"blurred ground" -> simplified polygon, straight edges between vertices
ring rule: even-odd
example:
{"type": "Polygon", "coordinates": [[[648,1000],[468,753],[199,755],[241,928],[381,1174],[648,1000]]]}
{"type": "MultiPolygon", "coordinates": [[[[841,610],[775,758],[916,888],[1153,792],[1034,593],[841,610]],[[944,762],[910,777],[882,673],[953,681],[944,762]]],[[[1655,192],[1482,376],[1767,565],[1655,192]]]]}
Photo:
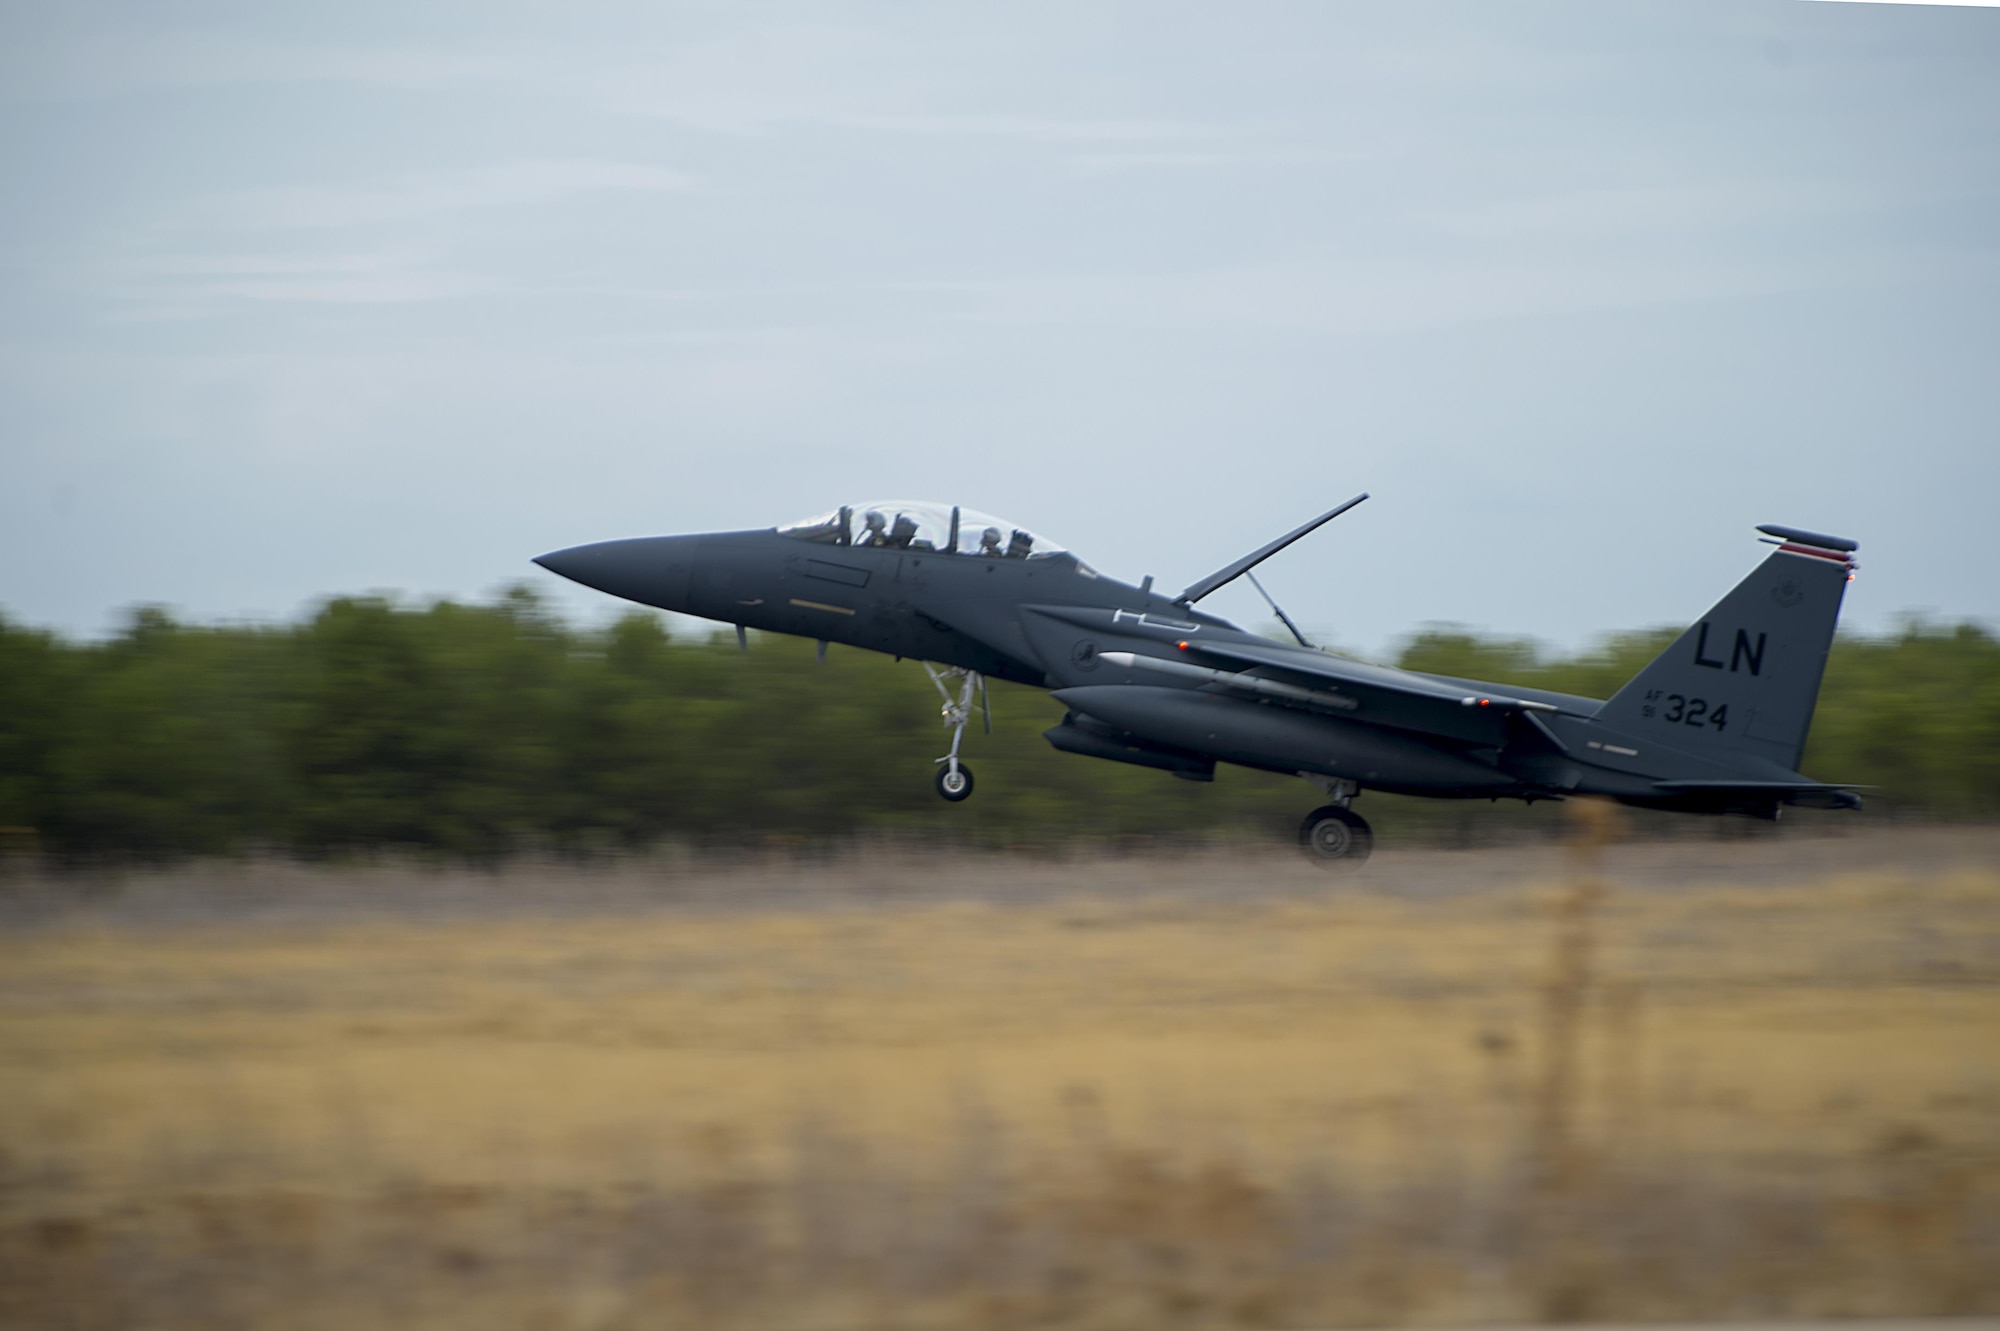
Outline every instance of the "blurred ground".
{"type": "Polygon", "coordinates": [[[58,879],[15,870],[0,893],[0,1324],[34,1326],[918,1327],[1311,1325],[1957,1314],[2000,1311],[2000,831],[1894,830],[1618,845],[1602,857],[1602,890],[1557,847],[1380,852],[1361,879],[1339,879],[1272,848],[1086,859],[927,854],[889,844],[820,862],[780,854],[473,872],[253,865],[58,879]]]}

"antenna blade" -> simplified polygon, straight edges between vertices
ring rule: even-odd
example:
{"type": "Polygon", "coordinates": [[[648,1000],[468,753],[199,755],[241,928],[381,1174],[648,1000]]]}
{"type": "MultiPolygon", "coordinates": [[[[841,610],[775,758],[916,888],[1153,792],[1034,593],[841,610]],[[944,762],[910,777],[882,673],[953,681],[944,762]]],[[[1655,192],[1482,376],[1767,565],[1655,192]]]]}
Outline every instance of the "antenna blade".
{"type": "Polygon", "coordinates": [[[1200,600],[1319,527],[1370,497],[1364,492],[1225,567],[1192,584],[1175,599],[1175,604],[1188,605],[1200,600]]]}
{"type": "Polygon", "coordinates": [[[1302,646],[1310,648],[1314,645],[1308,641],[1296,625],[1255,577],[1253,573],[1246,570],[1246,576],[1270,607],[1274,613],[1302,646]]]}

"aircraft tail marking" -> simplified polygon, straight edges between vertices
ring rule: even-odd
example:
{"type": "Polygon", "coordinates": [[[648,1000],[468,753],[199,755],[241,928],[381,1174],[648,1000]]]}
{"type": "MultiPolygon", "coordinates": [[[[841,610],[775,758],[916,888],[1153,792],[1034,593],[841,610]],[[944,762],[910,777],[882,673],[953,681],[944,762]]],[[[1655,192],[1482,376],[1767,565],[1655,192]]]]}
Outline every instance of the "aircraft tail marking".
{"type": "Polygon", "coordinates": [[[1608,701],[1595,719],[1627,734],[1652,737],[1681,750],[1723,758],[1733,754],[1761,757],[1795,772],[1802,755],[1845,587],[1853,572],[1855,541],[1769,525],[1760,528],[1778,549],[1608,701]]]}

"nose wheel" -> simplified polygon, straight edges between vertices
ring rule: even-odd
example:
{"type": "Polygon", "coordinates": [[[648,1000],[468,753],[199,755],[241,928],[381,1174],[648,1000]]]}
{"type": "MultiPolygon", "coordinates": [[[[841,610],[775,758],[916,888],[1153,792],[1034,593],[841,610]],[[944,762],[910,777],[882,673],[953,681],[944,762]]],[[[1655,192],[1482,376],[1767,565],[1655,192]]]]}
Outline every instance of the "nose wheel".
{"type": "Polygon", "coordinates": [[[953,766],[941,766],[936,773],[935,786],[940,796],[949,802],[960,802],[970,797],[974,786],[974,780],[970,768],[961,762],[953,766]]]}
{"type": "Polygon", "coordinates": [[[934,782],[940,796],[950,802],[960,802],[970,797],[974,787],[972,772],[958,757],[964,732],[974,707],[976,693],[978,709],[984,717],[986,733],[991,734],[990,712],[984,678],[977,672],[958,667],[937,668],[927,661],[923,666],[943,700],[941,711],[944,724],[952,730],[949,754],[936,760],[939,768],[934,782]]]}

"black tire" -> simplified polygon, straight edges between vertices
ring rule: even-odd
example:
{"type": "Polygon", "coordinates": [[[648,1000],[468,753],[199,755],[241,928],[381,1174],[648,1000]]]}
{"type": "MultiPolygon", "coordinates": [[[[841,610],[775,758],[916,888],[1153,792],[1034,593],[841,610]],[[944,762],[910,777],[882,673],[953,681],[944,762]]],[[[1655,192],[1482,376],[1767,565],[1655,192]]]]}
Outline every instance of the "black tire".
{"type": "Polygon", "coordinates": [[[1329,805],[1315,810],[1304,819],[1299,830],[1300,845],[1307,857],[1324,868],[1349,871],[1357,869],[1369,858],[1373,844],[1372,830],[1366,821],[1350,809],[1329,805]]]}
{"type": "Polygon", "coordinates": [[[940,765],[934,783],[940,796],[950,802],[960,802],[970,797],[974,787],[973,773],[962,761],[956,768],[957,783],[953,781],[954,774],[950,765],[940,765]]]}

